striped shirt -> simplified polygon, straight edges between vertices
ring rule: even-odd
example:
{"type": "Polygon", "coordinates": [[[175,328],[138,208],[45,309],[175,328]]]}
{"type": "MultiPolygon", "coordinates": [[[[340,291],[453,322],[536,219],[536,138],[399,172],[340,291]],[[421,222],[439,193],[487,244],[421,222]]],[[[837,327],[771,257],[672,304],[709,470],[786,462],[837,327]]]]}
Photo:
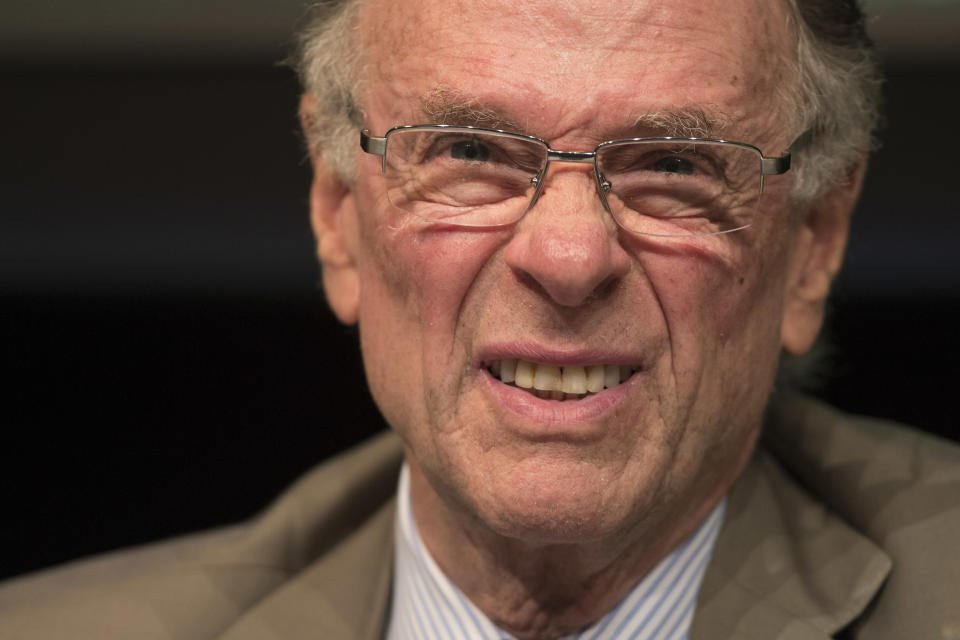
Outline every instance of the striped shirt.
{"type": "MultiPolygon", "coordinates": [[[[453,585],[437,565],[419,538],[411,507],[408,468],[404,464],[400,476],[395,540],[396,547],[392,606],[386,640],[512,640],[513,636],[500,629],[490,620],[453,585]]],[[[677,640],[687,638],[698,591],[722,521],[726,503],[724,498],[690,537],[655,566],[613,610],[594,623],[562,640],[677,640]]]]}

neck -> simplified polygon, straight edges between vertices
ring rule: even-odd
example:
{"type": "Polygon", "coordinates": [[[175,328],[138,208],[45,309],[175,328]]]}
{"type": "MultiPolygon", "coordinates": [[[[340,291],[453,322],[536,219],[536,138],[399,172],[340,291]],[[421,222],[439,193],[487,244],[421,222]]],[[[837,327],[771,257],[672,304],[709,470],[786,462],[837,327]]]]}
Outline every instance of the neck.
{"type": "Polygon", "coordinates": [[[546,542],[501,535],[467,512],[450,507],[433,489],[415,463],[408,456],[412,508],[421,540],[445,575],[494,623],[520,640],[538,640],[568,635],[598,620],[615,607],[644,576],[675,548],[693,533],[725,493],[726,488],[700,502],[697,507],[682,514],[654,514],[640,523],[595,541],[546,542]]]}

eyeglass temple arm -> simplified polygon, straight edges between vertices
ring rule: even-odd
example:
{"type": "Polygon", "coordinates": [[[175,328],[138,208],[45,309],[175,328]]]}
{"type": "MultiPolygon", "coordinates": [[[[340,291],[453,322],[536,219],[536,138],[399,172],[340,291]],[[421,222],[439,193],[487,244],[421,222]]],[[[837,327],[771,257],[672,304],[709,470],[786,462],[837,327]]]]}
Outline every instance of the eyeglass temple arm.
{"type": "Polygon", "coordinates": [[[777,157],[769,157],[761,156],[762,175],[779,175],[785,173],[790,169],[791,161],[791,154],[788,153],[783,156],[777,157]]]}
{"type": "Polygon", "coordinates": [[[386,146],[386,137],[377,137],[369,135],[369,130],[364,129],[360,131],[360,145],[362,150],[367,153],[381,156],[381,171],[385,173],[386,169],[386,158],[385,154],[386,146]]]}
{"type": "Polygon", "coordinates": [[[811,130],[809,129],[800,134],[788,148],[786,153],[783,156],[770,158],[761,155],[762,171],[762,175],[775,175],[782,174],[789,170],[791,166],[791,157],[798,149],[808,144],[813,135],[811,130]]]}

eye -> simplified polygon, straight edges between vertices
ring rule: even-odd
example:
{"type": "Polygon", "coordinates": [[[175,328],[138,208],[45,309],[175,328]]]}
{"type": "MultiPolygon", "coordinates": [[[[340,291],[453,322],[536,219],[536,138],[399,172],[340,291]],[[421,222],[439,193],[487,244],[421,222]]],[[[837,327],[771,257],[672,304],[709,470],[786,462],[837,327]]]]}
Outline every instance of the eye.
{"type": "Polygon", "coordinates": [[[689,160],[676,156],[669,156],[661,158],[654,163],[652,167],[654,171],[687,175],[694,174],[694,165],[689,160]]]}
{"type": "Polygon", "coordinates": [[[489,149],[475,138],[472,139],[456,142],[450,146],[450,155],[453,159],[483,162],[489,160],[489,149]]]}

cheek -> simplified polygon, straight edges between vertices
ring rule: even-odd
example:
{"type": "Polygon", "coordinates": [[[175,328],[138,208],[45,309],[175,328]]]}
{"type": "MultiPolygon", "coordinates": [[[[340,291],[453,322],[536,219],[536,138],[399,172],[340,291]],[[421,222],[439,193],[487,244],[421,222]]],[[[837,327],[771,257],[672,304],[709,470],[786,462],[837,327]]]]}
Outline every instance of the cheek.
{"type": "Polygon", "coordinates": [[[393,209],[383,192],[383,182],[378,165],[368,165],[358,185],[359,234],[362,302],[368,302],[368,308],[382,306],[387,299],[399,313],[398,321],[412,322],[420,327],[451,319],[470,286],[491,255],[504,240],[504,233],[441,226],[393,209]]]}
{"type": "Polygon", "coordinates": [[[776,250],[763,240],[767,234],[743,232],[739,236],[717,237],[692,242],[674,243],[667,248],[643,252],[641,259],[660,305],[670,345],[657,372],[664,406],[675,408],[674,424],[685,424],[689,427],[675,435],[683,443],[671,445],[676,468],[696,471],[679,472],[672,477],[681,479],[700,472],[705,460],[737,459],[747,448],[773,383],[779,352],[779,329],[782,306],[783,263],[776,250]]]}
{"type": "Polygon", "coordinates": [[[452,338],[458,324],[463,321],[462,312],[493,256],[503,243],[502,234],[445,229],[427,226],[416,220],[407,221],[398,226],[382,226],[366,239],[371,248],[371,261],[363,275],[363,283],[374,282],[378,298],[389,300],[389,305],[397,315],[392,320],[400,330],[405,324],[408,333],[421,333],[432,341],[441,342],[452,338]]]}
{"type": "Polygon", "coordinates": [[[379,218],[368,215],[361,231],[361,245],[365,248],[359,265],[361,284],[359,322],[362,350],[371,392],[389,423],[402,432],[408,431],[407,425],[424,424],[445,412],[437,404],[441,398],[456,397],[452,388],[466,364],[464,346],[459,339],[461,325],[470,320],[464,318],[463,310],[478,278],[501,242],[500,234],[453,231],[432,227],[402,214],[381,211],[379,218]]]}
{"type": "Polygon", "coordinates": [[[761,227],[729,235],[682,241],[645,248],[637,254],[654,290],[670,336],[672,364],[675,375],[698,375],[707,371],[738,370],[746,359],[755,357],[765,361],[775,361],[779,350],[779,328],[782,311],[785,262],[783,249],[767,229],[761,227]]]}
{"type": "Polygon", "coordinates": [[[742,246],[731,242],[722,235],[709,238],[679,240],[654,247],[646,247],[637,253],[640,264],[651,284],[669,330],[674,349],[686,341],[701,342],[706,338],[721,337],[729,334],[735,323],[739,300],[751,286],[748,279],[752,281],[748,253],[742,246]]]}

